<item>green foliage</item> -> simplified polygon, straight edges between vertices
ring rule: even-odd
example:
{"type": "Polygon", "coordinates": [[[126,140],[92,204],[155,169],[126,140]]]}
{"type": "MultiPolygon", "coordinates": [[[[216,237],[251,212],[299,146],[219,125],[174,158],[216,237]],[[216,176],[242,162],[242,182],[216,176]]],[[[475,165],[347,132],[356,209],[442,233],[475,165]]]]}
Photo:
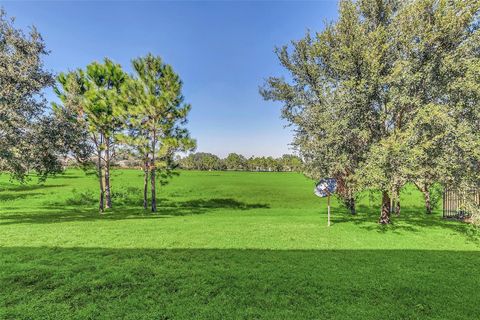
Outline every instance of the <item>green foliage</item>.
{"type": "Polygon", "coordinates": [[[247,159],[242,155],[231,153],[224,159],[222,159],[215,155],[209,153],[197,152],[176,160],[182,169],[193,170],[223,170],[246,171],[272,171],[299,172],[303,164],[301,159],[294,155],[290,155],[286,154],[279,158],[267,157],[255,157],[253,156],[247,159]]]}
{"type": "Polygon", "coordinates": [[[469,206],[467,209],[471,214],[471,221],[478,229],[480,226],[480,206],[477,204],[469,204],[469,206]]]}
{"type": "Polygon", "coordinates": [[[95,204],[97,201],[96,197],[93,191],[91,190],[79,191],[75,188],[70,192],[72,192],[72,196],[71,197],[66,199],[65,203],[66,205],[77,206],[83,206],[95,204]]]}
{"type": "Polygon", "coordinates": [[[184,169],[195,170],[221,170],[225,169],[224,163],[222,161],[219,157],[215,155],[210,153],[199,152],[197,153],[193,153],[179,160],[180,167],[184,169]]]}
{"type": "Polygon", "coordinates": [[[121,123],[118,114],[123,104],[122,96],[120,95],[122,87],[127,78],[120,65],[113,62],[109,59],[105,58],[103,63],[94,62],[88,65],[83,73],[84,82],[86,89],[83,95],[83,108],[78,112],[82,112],[89,131],[95,135],[99,135],[98,142],[100,149],[107,149],[109,144],[114,144],[115,135],[121,128],[121,123]],[[99,140],[103,137],[103,143],[99,140]]]}
{"type": "Polygon", "coordinates": [[[276,50],[278,59],[288,73],[288,81],[281,77],[270,77],[260,91],[266,100],[282,101],[282,116],[295,127],[295,145],[305,162],[304,173],[315,179],[332,177],[341,182],[343,191],[339,196],[348,204],[361,189],[372,188],[384,191],[381,222],[389,223],[390,197],[396,198],[404,184],[411,181],[424,193],[427,212],[430,211],[429,189],[436,183],[458,183],[466,179],[478,185],[480,129],[478,108],[479,94],[478,77],[473,76],[479,66],[478,48],[480,3],[476,1],[441,1],[431,0],[409,1],[340,1],[338,20],[313,36],[309,33],[302,39],[276,50]]]}
{"type": "Polygon", "coordinates": [[[110,186],[110,168],[115,155],[115,150],[118,144],[118,136],[123,125],[120,115],[126,103],[122,94],[122,89],[129,78],[123,71],[120,65],[114,63],[106,57],[103,63],[93,62],[87,66],[85,70],[80,69],[66,74],[62,73],[57,77],[58,84],[54,89],[62,104],[53,104],[57,120],[71,124],[69,126],[78,143],[70,148],[77,159],[86,162],[93,156],[96,158],[97,174],[99,181],[100,196],[99,205],[100,212],[112,206],[112,200],[110,186]],[[106,206],[104,202],[104,196],[106,200],[106,206]]]}
{"type": "Polygon", "coordinates": [[[275,159],[272,157],[253,157],[253,156],[247,160],[247,164],[250,171],[280,171],[282,170],[280,161],[277,160],[279,159],[275,159]]]}
{"type": "Polygon", "coordinates": [[[230,153],[224,160],[225,165],[227,169],[232,170],[245,170],[247,166],[247,162],[246,158],[242,155],[234,153],[230,153]]]}
{"type": "Polygon", "coordinates": [[[475,227],[474,232],[480,235],[480,198],[478,195],[478,185],[476,189],[474,185],[467,181],[463,181],[458,187],[457,192],[458,196],[457,203],[460,211],[459,218],[465,219],[469,222],[475,227]]]}
{"type": "Polygon", "coordinates": [[[161,58],[149,54],[145,57],[134,59],[132,64],[137,76],[127,87],[126,91],[134,105],[127,110],[137,122],[137,129],[146,131],[146,138],[149,142],[149,152],[160,161],[171,163],[173,154],[180,151],[188,151],[195,147],[195,141],[191,139],[185,126],[191,106],[185,103],[182,93],[182,82],[171,66],[162,62],[161,58]]]}
{"type": "Polygon", "coordinates": [[[301,158],[295,155],[289,154],[285,154],[277,161],[279,161],[281,168],[282,166],[282,171],[288,171],[297,172],[301,171],[303,164],[301,158]]]}
{"type": "Polygon", "coordinates": [[[124,187],[116,188],[112,194],[112,197],[114,201],[120,205],[135,205],[140,206],[141,204],[141,189],[136,187],[128,186],[124,187]]]}
{"type": "Polygon", "coordinates": [[[57,77],[58,84],[55,88],[55,92],[61,101],[61,104],[54,104],[54,109],[59,117],[63,117],[73,123],[77,126],[76,130],[82,135],[84,131],[88,132],[90,141],[95,147],[95,152],[107,149],[108,145],[115,145],[115,134],[120,130],[121,126],[120,120],[118,114],[124,105],[121,94],[121,89],[127,78],[120,65],[113,63],[110,59],[105,58],[104,63],[93,62],[87,66],[85,70],[78,69],[78,70],[66,73],[60,73],[57,77]]]}
{"type": "MultiPolygon", "coordinates": [[[[110,168],[116,156],[116,150],[138,157],[147,175],[150,169],[153,187],[155,183],[155,172],[158,171],[158,177],[164,185],[173,174],[174,164],[173,157],[176,152],[191,150],[195,145],[195,141],[191,139],[185,126],[190,105],[183,103],[182,82],[171,66],[164,64],[160,58],[150,54],[142,58],[134,59],[132,63],[136,74],[132,78],[122,71],[121,66],[106,58],[103,63],[94,62],[88,65],[85,69],[67,73],[62,73],[57,77],[58,86],[54,89],[62,104],[54,104],[56,118],[68,124],[73,136],[77,137],[76,143],[69,148],[76,157],[86,163],[95,156],[100,187],[100,211],[103,211],[103,195],[105,194],[107,208],[111,207],[112,194],[110,190],[110,168]]],[[[153,193],[152,202],[156,201],[153,193]]]]}
{"type": "Polygon", "coordinates": [[[357,3],[350,1],[341,1],[339,11],[339,20],[334,24],[330,24],[313,38],[309,33],[301,40],[292,42],[292,48],[284,46],[276,50],[278,58],[289,74],[290,82],[281,77],[270,77],[260,91],[265,99],[284,102],[282,114],[296,129],[294,144],[304,160],[304,174],[315,179],[333,177],[341,182],[343,192],[338,195],[347,203],[352,203],[360,187],[356,175],[361,163],[368,159],[368,153],[373,143],[377,142],[385,131],[384,125],[388,116],[384,107],[386,100],[383,82],[388,70],[389,59],[386,29],[390,22],[397,5],[395,1],[387,2],[364,1],[357,3]]]}
{"type": "Polygon", "coordinates": [[[8,18],[5,12],[0,7],[0,130],[1,134],[0,145],[0,170],[10,173],[12,178],[25,181],[31,171],[36,172],[40,180],[44,180],[48,175],[60,172],[62,168],[59,157],[65,153],[66,147],[70,142],[60,123],[54,123],[52,118],[46,115],[46,102],[43,95],[43,90],[53,85],[53,75],[44,69],[42,59],[48,52],[41,36],[33,26],[27,36],[22,30],[15,28],[13,19],[8,18]]]}
{"type": "Polygon", "coordinates": [[[135,77],[128,82],[124,92],[128,98],[128,104],[122,114],[123,120],[126,125],[127,133],[124,137],[124,142],[136,152],[148,165],[150,170],[157,170],[165,177],[171,177],[170,173],[174,166],[173,158],[175,153],[192,150],[195,146],[195,141],[189,137],[189,133],[185,126],[191,106],[185,103],[182,93],[182,82],[171,66],[164,63],[160,57],[149,54],[144,57],[132,60],[132,64],[135,71],[135,77]]]}

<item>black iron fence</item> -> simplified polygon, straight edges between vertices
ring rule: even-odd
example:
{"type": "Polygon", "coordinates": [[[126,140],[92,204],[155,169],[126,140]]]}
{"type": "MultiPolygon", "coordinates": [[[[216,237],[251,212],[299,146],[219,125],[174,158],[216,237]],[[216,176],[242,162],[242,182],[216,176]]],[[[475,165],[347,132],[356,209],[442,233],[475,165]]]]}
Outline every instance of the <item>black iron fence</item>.
{"type": "Polygon", "coordinates": [[[480,205],[480,189],[462,189],[464,190],[445,188],[443,195],[443,218],[461,218],[468,217],[469,213],[466,208],[469,201],[473,201],[476,205],[480,205]]]}

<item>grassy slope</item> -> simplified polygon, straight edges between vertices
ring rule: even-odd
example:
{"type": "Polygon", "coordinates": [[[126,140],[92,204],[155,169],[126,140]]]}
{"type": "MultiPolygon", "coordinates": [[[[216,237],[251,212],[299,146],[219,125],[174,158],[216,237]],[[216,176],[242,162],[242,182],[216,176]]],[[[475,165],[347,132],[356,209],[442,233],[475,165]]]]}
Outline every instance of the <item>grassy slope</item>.
{"type": "Polygon", "coordinates": [[[422,212],[420,195],[413,190],[402,195],[403,213],[391,227],[383,228],[376,224],[378,200],[363,197],[358,217],[351,217],[334,203],[332,227],[326,228],[325,201],[312,195],[313,184],[298,174],[282,173],[184,172],[161,190],[159,214],[151,215],[138,208],[142,180],[140,171],[116,171],[113,180],[117,207],[103,217],[96,212],[96,179],[79,171],[70,171],[67,175],[48,180],[46,185],[12,186],[4,176],[0,181],[0,288],[0,318],[141,318],[180,319],[265,318],[269,319],[318,318],[353,319],[390,318],[397,319],[422,318],[475,319],[480,312],[480,278],[471,271],[480,264],[480,246],[464,224],[442,220],[438,213],[427,218],[422,212]]]}

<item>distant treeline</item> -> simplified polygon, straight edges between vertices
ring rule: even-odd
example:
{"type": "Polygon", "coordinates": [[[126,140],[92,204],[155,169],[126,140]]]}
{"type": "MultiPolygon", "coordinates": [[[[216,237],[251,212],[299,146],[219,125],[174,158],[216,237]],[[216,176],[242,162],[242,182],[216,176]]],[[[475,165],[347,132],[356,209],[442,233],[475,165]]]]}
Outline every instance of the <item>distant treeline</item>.
{"type": "Polygon", "coordinates": [[[182,169],[191,170],[226,170],[249,171],[285,171],[289,172],[294,171],[300,171],[302,166],[302,162],[300,158],[294,155],[286,154],[279,158],[267,157],[253,157],[247,158],[242,155],[235,153],[230,153],[227,157],[223,159],[213,154],[209,153],[197,152],[199,153],[193,153],[185,157],[177,159],[178,164],[182,169]]]}
{"type": "MultiPolygon", "coordinates": [[[[254,157],[246,158],[245,156],[235,153],[231,153],[225,158],[221,158],[211,153],[197,152],[184,157],[177,156],[174,161],[178,168],[186,170],[203,170],[207,171],[214,170],[256,171],[279,172],[294,172],[301,171],[302,165],[302,161],[298,156],[290,154],[286,154],[278,158],[270,157],[254,157]]],[[[114,166],[128,168],[140,168],[142,164],[141,160],[134,157],[130,154],[124,153],[120,151],[117,157],[118,160],[114,163],[114,166]]]]}

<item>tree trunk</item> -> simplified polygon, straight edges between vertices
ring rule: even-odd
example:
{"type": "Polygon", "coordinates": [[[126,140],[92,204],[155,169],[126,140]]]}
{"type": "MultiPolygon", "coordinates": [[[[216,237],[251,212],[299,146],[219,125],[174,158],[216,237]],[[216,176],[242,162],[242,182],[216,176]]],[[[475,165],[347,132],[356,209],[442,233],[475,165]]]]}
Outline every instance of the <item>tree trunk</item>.
{"type": "Polygon", "coordinates": [[[105,157],[105,192],[106,204],[106,208],[111,208],[112,206],[111,194],[110,181],[110,143],[109,140],[106,144],[105,157]]]}
{"type": "Polygon", "coordinates": [[[100,192],[99,203],[99,209],[100,213],[103,213],[104,211],[104,191],[102,165],[101,151],[98,151],[97,154],[98,159],[97,160],[97,170],[99,181],[100,192]]]}
{"type": "Polygon", "coordinates": [[[352,215],[356,215],[356,208],[355,197],[354,199],[353,197],[348,199],[348,202],[347,206],[350,211],[350,212],[352,215]]]}
{"type": "Polygon", "coordinates": [[[425,182],[421,184],[419,183],[414,183],[418,190],[421,191],[424,197],[425,205],[425,211],[427,214],[431,214],[432,210],[430,192],[430,185],[426,182],[425,182]]]}
{"type": "Polygon", "coordinates": [[[151,183],[151,208],[152,212],[157,212],[156,193],[155,183],[156,167],[155,159],[156,151],[156,137],[157,132],[155,128],[152,130],[151,151],[150,149],[151,155],[150,169],[151,183]]]}
{"type": "Polygon", "coordinates": [[[427,214],[431,214],[432,212],[431,200],[430,195],[429,189],[430,188],[426,187],[422,190],[422,192],[424,196],[425,202],[425,209],[427,214]]]}
{"type": "Polygon", "coordinates": [[[148,167],[148,160],[146,160],[144,164],[144,182],[143,201],[143,205],[144,209],[147,209],[148,207],[148,167]]]}
{"type": "Polygon", "coordinates": [[[390,199],[389,195],[387,191],[383,191],[382,196],[382,201],[381,214],[379,219],[379,223],[382,224],[389,224],[390,222],[390,199]]]}
{"type": "Polygon", "coordinates": [[[151,198],[152,196],[151,203],[151,208],[152,212],[156,212],[157,210],[156,197],[155,180],[155,176],[156,170],[154,165],[152,165],[151,170],[151,175],[150,173],[151,179],[151,198]]]}
{"type": "Polygon", "coordinates": [[[400,216],[401,208],[400,201],[399,197],[396,202],[394,211],[396,215],[396,216],[400,216]]]}
{"type": "Polygon", "coordinates": [[[331,221],[330,206],[330,192],[328,195],[327,203],[328,209],[327,207],[328,213],[327,211],[328,218],[327,216],[328,220],[327,224],[329,228],[331,224],[330,219],[331,221]]]}
{"type": "Polygon", "coordinates": [[[401,208],[400,203],[400,188],[398,187],[394,187],[393,190],[393,194],[392,198],[393,198],[391,211],[397,216],[400,216],[400,212],[401,208]]]}

